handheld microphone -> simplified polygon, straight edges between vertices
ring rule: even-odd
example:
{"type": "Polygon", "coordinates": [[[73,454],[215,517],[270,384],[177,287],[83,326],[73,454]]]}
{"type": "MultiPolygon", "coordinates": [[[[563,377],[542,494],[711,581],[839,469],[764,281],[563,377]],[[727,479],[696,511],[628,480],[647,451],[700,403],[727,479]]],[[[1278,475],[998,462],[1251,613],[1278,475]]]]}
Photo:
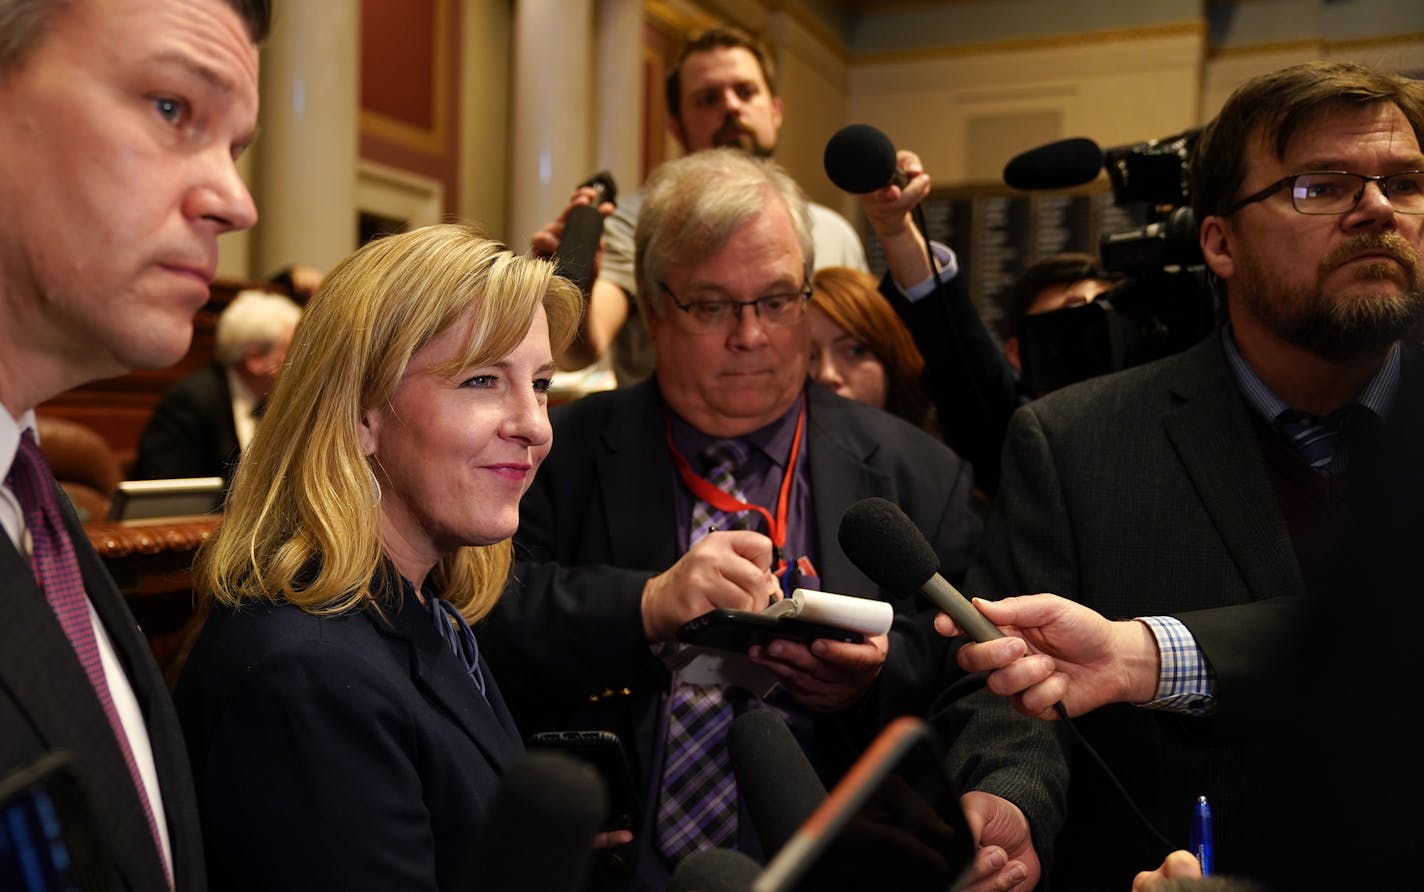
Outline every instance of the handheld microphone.
{"type": "Polygon", "coordinates": [[[753,709],[734,719],[728,733],[729,754],[741,801],[745,805],[766,855],[773,857],[828,796],[827,791],[799,743],[780,714],[770,709],[753,709]]]}
{"type": "Polygon", "coordinates": [[[597,209],[602,202],[616,200],[616,186],[610,173],[604,169],[583,183],[579,187],[592,187],[598,193],[592,204],[572,207],[565,218],[563,235],[553,256],[559,274],[573,281],[586,297],[590,294],[594,276],[594,261],[602,234],[604,217],[597,209]]]}
{"type": "Polygon", "coordinates": [[[876,191],[892,183],[902,187],[909,181],[898,168],[895,146],[883,132],[868,124],[850,124],[837,131],[828,142],[824,150],[823,163],[828,177],[839,189],[854,194],[864,194],[876,191]]]}
{"type": "Polygon", "coordinates": [[[607,812],[608,798],[604,785],[594,769],[573,757],[550,751],[530,751],[506,770],[473,851],[466,888],[474,892],[576,892],[582,887],[593,850],[594,837],[607,812]]]}
{"type": "Polygon", "coordinates": [[[670,879],[667,892],[750,892],[753,883],[761,871],[760,865],[750,857],[738,851],[721,848],[711,848],[692,853],[679,862],[670,879]]]}
{"type": "Polygon", "coordinates": [[[1057,141],[1019,154],[1007,163],[1002,174],[1006,185],[1022,190],[1059,189],[1068,188],[1092,182],[1103,168],[1105,155],[1095,142],[1087,138],[1077,137],[1057,141]]]}
{"type": "MultiPolygon", "coordinates": [[[[851,561],[880,586],[893,592],[920,591],[978,643],[1004,637],[1002,633],[959,592],[938,573],[939,559],[919,529],[897,505],[882,498],[867,498],[853,504],[844,514],[838,532],[839,543],[851,561]]],[[[1149,820],[1105,761],[1073,725],[1063,704],[1059,702],[1053,707],[1077,741],[1105,773],[1144,827],[1169,851],[1176,847],[1149,820]]]]}
{"type": "Polygon", "coordinates": [[[843,515],[838,532],[839,545],[855,565],[881,587],[896,594],[920,591],[936,606],[948,615],[978,643],[1004,637],[960,592],[939,574],[940,562],[932,547],[912,521],[897,505],[883,498],[867,498],[853,504],[843,515]]]}

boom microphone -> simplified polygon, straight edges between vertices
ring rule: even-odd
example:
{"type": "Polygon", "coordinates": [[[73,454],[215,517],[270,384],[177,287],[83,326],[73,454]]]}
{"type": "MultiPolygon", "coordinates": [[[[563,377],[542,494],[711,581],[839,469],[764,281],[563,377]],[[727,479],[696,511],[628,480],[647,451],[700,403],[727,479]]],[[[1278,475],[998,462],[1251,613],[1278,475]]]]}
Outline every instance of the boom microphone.
{"type": "Polygon", "coordinates": [[[728,733],[728,749],[741,801],[745,804],[765,854],[773,857],[827,797],[827,791],[799,743],[780,714],[770,709],[753,709],[734,719],[728,733]]]}
{"type": "Polygon", "coordinates": [[[595,836],[608,808],[608,797],[602,781],[592,767],[572,757],[550,751],[530,751],[506,770],[473,852],[466,888],[474,892],[576,892],[583,887],[595,836]]]}
{"type": "Polygon", "coordinates": [[[684,858],[673,872],[667,892],[749,892],[761,869],[757,862],[739,851],[721,848],[711,848],[692,853],[684,858]]]}
{"type": "Polygon", "coordinates": [[[939,574],[940,562],[932,547],[908,516],[895,504],[882,498],[866,498],[850,506],[842,517],[838,532],[839,545],[855,565],[878,585],[896,595],[919,591],[976,641],[981,642],[1003,637],[1002,633],[971,605],[964,596],[939,574]]]}
{"type": "Polygon", "coordinates": [[[1089,183],[1097,177],[1104,164],[1104,154],[1096,143],[1087,138],[1077,137],[1057,141],[1019,154],[1007,163],[1003,172],[1004,182],[1011,187],[1023,190],[1062,189],[1089,183]]]}
{"type": "Polygon", "coordinates": [[[895,146],[883,132],[868,124],[850,124],[840,129],[828,142],[824,150],[823,163],[829,179],[842,190],[854,194],[864,194],[876,191],[892,183],[903,187],[909,181],[898,168],[895,146]]]}
{"type": "Polygon", "coordinates": [[[578,187],[593,187],[597,194],[592,204],[571,207],[565,219],[564,230],[559,245],[553,256],[559,274],[572,280],[586,297],[590,294],[594,276],[594,261],[602,234],[604,217],[598,210],[599,203],[616,200],[616,186],[610,173],[604,169],[578,187]]]}

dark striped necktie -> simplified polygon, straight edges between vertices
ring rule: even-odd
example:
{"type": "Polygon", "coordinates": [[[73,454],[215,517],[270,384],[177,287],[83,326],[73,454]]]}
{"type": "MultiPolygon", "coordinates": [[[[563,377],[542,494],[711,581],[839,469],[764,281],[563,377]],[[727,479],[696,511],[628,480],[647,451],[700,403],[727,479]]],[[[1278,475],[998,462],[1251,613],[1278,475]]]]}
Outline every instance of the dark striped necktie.
{"type": "MultiPolygon", "coordinates": [[[[733,845],[737,837],[737,789],[725,740],[735,712],[722,686],[675,683],[670,695],[664,763],[657,820],[659,850],[674,864],[696,851],[733,845]]],[[[737,439],[715,441],[700,453],[705,479],[740,502],[747,502],[737,485],[737,475],[749,457],[748,447],[737,439]]],[[[715,530],[745,528],[746,512],[726,513],[699,499],[692,507],[689,546],[715,530]]]]}
{"type": "Polygon", "coordinates": [[[1340,441],[1340,432],[1345,410],[1334,413],[1324,419],[1287,409],[1282,411],[1275,419],[1275,425],[1291,446],[1316,473],[1328,476],[1332,471],[1340,441]]]}

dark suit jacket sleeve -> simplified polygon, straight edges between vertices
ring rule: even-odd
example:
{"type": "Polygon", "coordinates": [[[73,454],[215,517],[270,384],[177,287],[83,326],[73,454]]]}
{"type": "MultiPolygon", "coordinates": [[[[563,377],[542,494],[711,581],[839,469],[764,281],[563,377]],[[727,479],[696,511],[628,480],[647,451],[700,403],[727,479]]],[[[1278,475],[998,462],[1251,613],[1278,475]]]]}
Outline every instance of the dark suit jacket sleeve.
{"type": "Polygon", "coordinates": [[[411,718],[402,706],[403,690],[346,642],[298,641],[296,646],[273,649],[239,673],[210,678],[185,701],[180,687],[186,729],[192,739],[205,741],[205,750],[194,757],[208,847],[209,867],[215,888],[283,890],[342,889],[349,890],[436,889],[435,841],[421,780],[409,751],[416,742],[409,733],[411,718]],[[196,705],[191,697],[210,700],[196,705]]]}
{"type": "Polygon", "coordinates": [[[999,477],[999,454],[1010,415],[1024,401],[1016,374],[988,330],[969,296],[962,272],[942,284],[937,290],[913,302],[904,297],[887,272],[879,288],[909,329],[926,363],[924,374],[925,389],[935,407],[940,431],[957,452],[973,465],[976,482],[987,493],[995,492],[999,477]]]}
{"type": "Polygon", "coordinates": [[[1260,722],[1273,720],[1280,707],[1281,694],[1292,681],[1295,654],[1292,649],[1303,631],[1310,603],[1302,596],[1282,596],[1244,604],[1181,613],[1175,615],[1188,629],[1213,671],[1217,704],[1216,716],[1222,723],[1240,721],[1248,731],[1259,730],[1260,722]]]}

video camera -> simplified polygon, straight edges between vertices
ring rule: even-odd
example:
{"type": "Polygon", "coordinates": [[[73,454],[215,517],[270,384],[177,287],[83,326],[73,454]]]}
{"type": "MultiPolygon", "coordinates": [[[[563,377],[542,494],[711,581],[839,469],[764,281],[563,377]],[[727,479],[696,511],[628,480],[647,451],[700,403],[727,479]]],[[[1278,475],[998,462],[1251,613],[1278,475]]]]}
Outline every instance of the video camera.
{"type": "Polygon", "coordinates": [[[1103,150],[1085,139],[1064,140],[1018,156],[1005,167],[1005,182],[1020,188],[1062,188],[1089,182],[1105,168],[1111,181],[1114,204],[1122,207],[1145,206],[1147,225],[1101,236],[1099,247],[1100,263],[1106,272],[1127,276],[1126,281],[1087,304],[1028,316],[1020,322],[1019,341],[1024,385],[1033,393],[1043,393],[1063,385],[1167,356],[1198,342],[1215,328],[1219,318],[1219,302],[1209,283],[1201,252],[1195,218],[1189,203],[1188,172],[1191,152],[1201,127],[1177,135],[1103,150]]]}

